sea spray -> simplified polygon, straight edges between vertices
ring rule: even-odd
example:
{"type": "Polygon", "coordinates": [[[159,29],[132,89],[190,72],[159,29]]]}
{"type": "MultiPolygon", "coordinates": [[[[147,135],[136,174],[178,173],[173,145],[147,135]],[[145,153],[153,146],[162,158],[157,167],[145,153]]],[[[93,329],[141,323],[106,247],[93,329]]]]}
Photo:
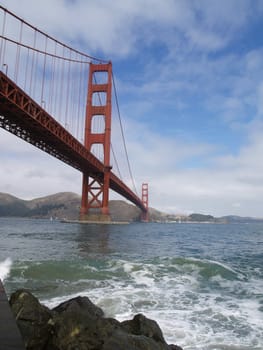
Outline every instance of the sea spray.
{"type": "Polygon", "coordinates": [[[0,280],[4,281],[3,280],[9,275],[11,269],[12,263],[11,259],[9,258],[6,259],[2,262],[0,262],[0,280]]]}

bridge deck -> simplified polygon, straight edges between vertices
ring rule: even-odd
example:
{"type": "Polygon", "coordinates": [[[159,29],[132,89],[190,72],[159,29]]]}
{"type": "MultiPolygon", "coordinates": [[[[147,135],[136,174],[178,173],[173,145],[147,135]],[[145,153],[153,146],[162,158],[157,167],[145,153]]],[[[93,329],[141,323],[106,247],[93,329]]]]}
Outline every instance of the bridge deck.
{"type": "Polygon", "coordinates": [[[8,299],[5,292],[5,291],[2,283],[0,279],[0,350],[25,350],[25,347],[22,341],[21,335],[16,324],[15,320],[9,305],[8,299]]]}

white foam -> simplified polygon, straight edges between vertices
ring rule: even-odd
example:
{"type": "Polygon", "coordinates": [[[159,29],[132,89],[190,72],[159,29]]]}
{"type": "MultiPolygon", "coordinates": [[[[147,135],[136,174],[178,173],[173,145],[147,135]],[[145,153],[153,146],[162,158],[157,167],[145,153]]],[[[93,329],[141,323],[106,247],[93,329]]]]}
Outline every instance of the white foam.
{"type": "MultiPolygon", "coordinates": [[[[248,350],[252,343],[251,349],[262,349],[260,342],[262,341],[262,327],[261,323],[262,313],[259,309],[259,301],[255,298],[253,286],[257,281],[227,280],[222,275],[216,275],[211,278],[212,285],[204,289],[199,273],[202,268],[191,263],[176,266],[176,269],[168,269],[169,264],[159,265],[136,263],[120,260],[109,267],[124,272],[122,280],[115,278],[97,282],[94,286],[83,291],[80,295],[87,296],[97,305],[103,309],[107,317],[113,317],[121,321],[133,318],[136,313],[143,313],[148,317],[157,321],[163,331],[167,343],[176,343],[189,350],[221,350],[225,349],[248,350]],[[242,297],[238,298],[240,290],[242,297]]],[[[53,307],[63,301],[77,295],[70,295],[46,301],[49,307],[53,307]]],[[[261,282],[256,286],[260,292],[261,282]]]]}
{"type": "Polygon", "coordinates": [[[12,264],[12,260],[9,258],[6,259],[2,262],[0,262],[0,278],[2,281],[9,275],[11,268],[12,264]]]}
{"type": "Polygon", "coordinates": [[[133,268],[138,264],[128,262],[124,262],[123,264],[123,268],[126,273],[128,273],[132,272],[133,268]]]}

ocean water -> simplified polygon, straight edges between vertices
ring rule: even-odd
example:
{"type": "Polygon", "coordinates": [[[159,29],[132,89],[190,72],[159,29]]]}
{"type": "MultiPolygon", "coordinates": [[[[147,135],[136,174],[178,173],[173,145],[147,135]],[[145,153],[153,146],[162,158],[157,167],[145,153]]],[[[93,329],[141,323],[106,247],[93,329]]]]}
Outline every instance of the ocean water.
{"type": "Polygon", "coordinates": [[[104,310],[107,316],[115,317],[119,320],[129,319],[138,313],[142,313],[148,317],[156,320],[162,329],[167,342],[178,344],[187,350],[263,350],[263,224],[162,224],[92,225],[67,224],[56,221],[23,219],[0,218],[0,274],[8,294],[19,288],[28,288],[45,304],[52,307],[69,298],[79,295],[87,296],[104,310]]]}

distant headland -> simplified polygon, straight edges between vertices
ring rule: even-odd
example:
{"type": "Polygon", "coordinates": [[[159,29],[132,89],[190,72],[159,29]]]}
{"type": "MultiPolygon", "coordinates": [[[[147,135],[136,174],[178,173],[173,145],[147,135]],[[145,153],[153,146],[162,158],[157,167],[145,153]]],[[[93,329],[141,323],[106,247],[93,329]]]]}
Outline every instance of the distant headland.
{"type": "MultiPolygon", "coordinates": [[[[71,192],[62,192],[47,196],[30,200],[22,200],[10,194],[0,192],[0,217],[14,217],[37,218],[49,218],[61,220],[65,219],[72,220],[78,219],[81,199],[79,195],[71,192]]],[[[170,214],[159,211],[153,208],[150,208],[150,222],[169,223],[240,223],[263,222],[263,218],[243,217],[231,215],[227,216],[217,217],[197,213],[193,213],[189,215],[175,214],[170,214]]],[[[133,222],[140,221],[140,211],[137,207],[122,200],[113,200],[109,203],[112,220],[117,221],[133,222]]]]}

